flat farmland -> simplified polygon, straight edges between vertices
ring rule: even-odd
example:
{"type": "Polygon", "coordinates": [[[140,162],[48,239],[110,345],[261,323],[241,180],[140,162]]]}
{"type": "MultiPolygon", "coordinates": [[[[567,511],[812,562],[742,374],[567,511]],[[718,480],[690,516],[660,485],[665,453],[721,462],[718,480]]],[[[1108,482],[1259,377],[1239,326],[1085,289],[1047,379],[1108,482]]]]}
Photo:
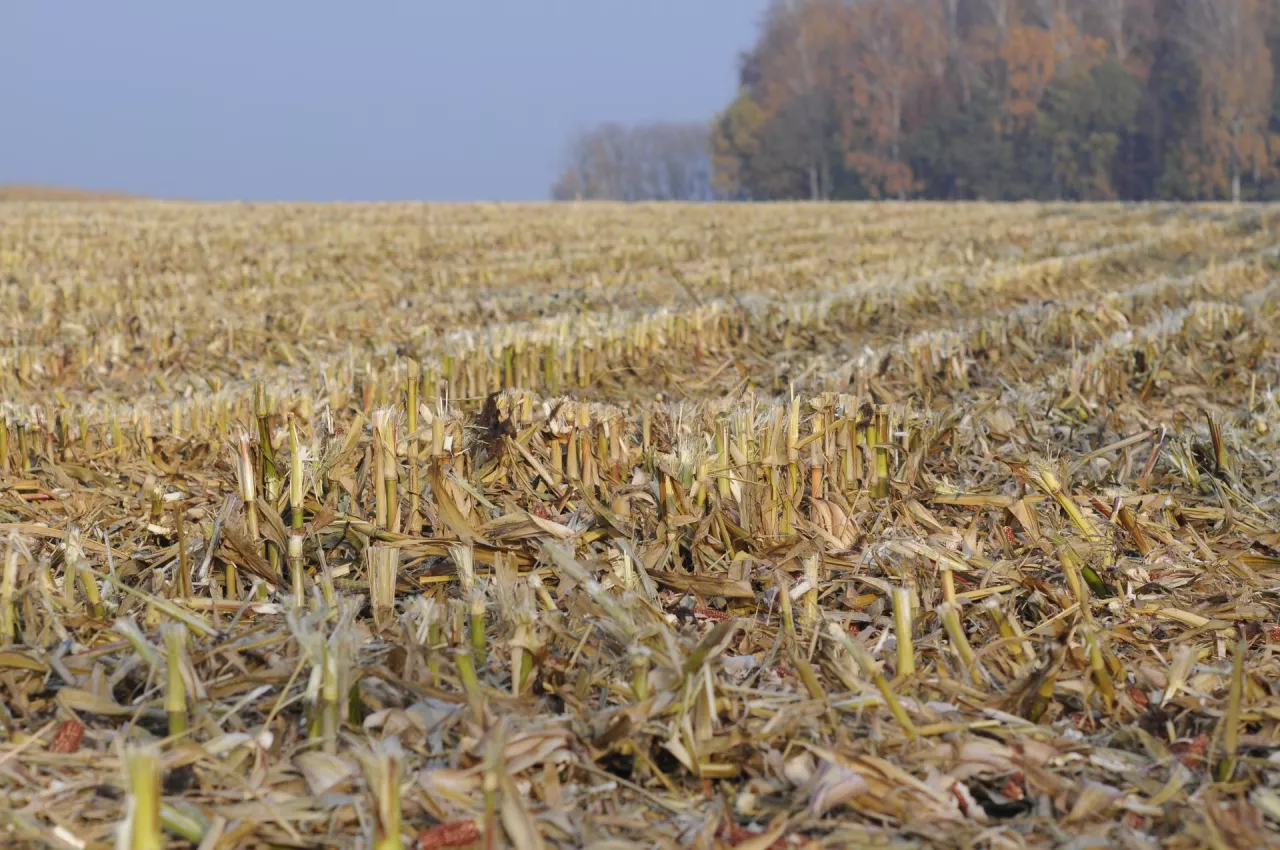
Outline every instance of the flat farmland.
{"type": "Polygon", "coordinates": [[[136,201],[13,203],[0,204],[0,819],[9,846],[442,848],[820,847],[1265,846],[1280,820],[1280,241],[1280,210],[1267,206],[959,204],[801,205],[203,205],[136,201]]]}

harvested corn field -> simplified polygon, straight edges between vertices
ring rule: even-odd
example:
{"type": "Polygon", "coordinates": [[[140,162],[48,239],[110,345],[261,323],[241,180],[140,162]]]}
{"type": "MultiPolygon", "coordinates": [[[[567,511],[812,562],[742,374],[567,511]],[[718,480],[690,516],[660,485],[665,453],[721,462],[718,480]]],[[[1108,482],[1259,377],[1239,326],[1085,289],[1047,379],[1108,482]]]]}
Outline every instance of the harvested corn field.
{"type": "Polygon", "coordinates": [[[959,205],[567,206],[212,206],[123,202],[0,206],[0,393],[0,818],[7,847],[634,848],[1265,846],[1280,823],[1280,398],[1280,212],[1266,207],[959,205]]]}

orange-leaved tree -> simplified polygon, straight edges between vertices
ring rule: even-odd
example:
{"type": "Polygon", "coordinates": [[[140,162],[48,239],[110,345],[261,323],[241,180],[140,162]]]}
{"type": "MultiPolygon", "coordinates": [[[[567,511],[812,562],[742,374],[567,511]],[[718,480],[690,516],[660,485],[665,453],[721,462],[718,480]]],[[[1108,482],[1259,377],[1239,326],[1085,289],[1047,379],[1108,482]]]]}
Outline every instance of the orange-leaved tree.
{"type": "Polygon", "coordinates": [[[849,9],[851,40],[849,79],[842,98],[842,134],[846,149],[846,162],[872,197],[904,197],[915,189],[912,171],[902,152],[908,121],[928,89],[928,82],[945,72],[947,29],[943,6],[929,0],[867,0],[849,9]]]}
{"type": "Polygon", "coordinates": [[[1268,154],[1273,77],[1272,58],[1265,39],[1266,16],[1272,9],[1262,0],[1183,0],[1183,39],[1192,52],[1200,77],[1200,148],[1197,165],[1201,185],[1217,192],[1229,192],[1232,201],[1240,201],[1242,174],[1250,171],[1256,180],[1269,176],[1273,169],[1268,154]]]}

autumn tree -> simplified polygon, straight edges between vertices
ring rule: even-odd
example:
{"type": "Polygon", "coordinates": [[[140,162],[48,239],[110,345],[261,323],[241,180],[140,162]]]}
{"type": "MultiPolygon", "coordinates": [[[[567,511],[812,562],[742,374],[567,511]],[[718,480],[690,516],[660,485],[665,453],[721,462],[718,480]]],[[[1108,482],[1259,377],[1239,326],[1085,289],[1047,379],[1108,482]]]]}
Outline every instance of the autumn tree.
{"type": "Polygon", "coordinates": [[[779,197],[783,194],[769,191],[770,177],[773,173],[768,166],[764,131],[770,117],[745,89],[714,121],[710,145],[714,188],[721,197],[733,199],[747,199],[758,192],[767,197],[779,197]]]}
{"type": "Polygon", "coordinates": [[[1182,0],[1182,36],[1189,48],[1199,70],[1202,154],[1199,158],[1201,180],[1210,189],[1229,190],[1232,201],[1240,201],[1242,176],[1248,170],[1256,181],[1273,172],[1268,139],[1274,80],[1271,55],[1265,40],[1266,26],[1264,0],[1182,0]]]}
{"type": "Polygon", "coordinates": [[[825,200],[835,196],[841,175],[840,118],[837,101],[839,81],[843,74],[843,54],[848,44],[847,11],[843,0],[773,0],[768,8],[758,44],[744,57],[740,74],[741,89],[737,100],[714,121],[713,152],[721,167],[719,181],[741,195],[825,200]],[[754,128],[750,142],[742,134],[747,126],[754,128]],[[740,160],[738,165],[723,169],[731,157],[740,160]]]}
{"type": "Polygon", "coordinates": [[[906,161],[903,150],[908,118],[927,88],[928,81],[942,74],[946,67],[938,59],[946,54],[946,25],[936,4],[903,0],[868,0],[850,10],[852,34],[850,77],[845,91],[843,135],[847,150],[846,161],[872,197],[904,197],[916,189],[910,164],[906,161]]]}

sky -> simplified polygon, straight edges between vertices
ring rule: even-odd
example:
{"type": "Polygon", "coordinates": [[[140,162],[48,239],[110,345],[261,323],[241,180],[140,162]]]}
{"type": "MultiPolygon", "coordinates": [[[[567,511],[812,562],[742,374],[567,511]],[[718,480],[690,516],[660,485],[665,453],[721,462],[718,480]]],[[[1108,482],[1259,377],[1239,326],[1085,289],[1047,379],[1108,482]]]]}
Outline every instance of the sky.
{"type": "Polygon", "coordinates": [[[31,183],[207,200],[543,200],[561,165],[567,136],[601,121],[696,120],[708,118],[733,98],[738,54],[752,45],[767,0],[218,0],[211,2],[156,0],[0,0],[0,183],[31,183]]]}

